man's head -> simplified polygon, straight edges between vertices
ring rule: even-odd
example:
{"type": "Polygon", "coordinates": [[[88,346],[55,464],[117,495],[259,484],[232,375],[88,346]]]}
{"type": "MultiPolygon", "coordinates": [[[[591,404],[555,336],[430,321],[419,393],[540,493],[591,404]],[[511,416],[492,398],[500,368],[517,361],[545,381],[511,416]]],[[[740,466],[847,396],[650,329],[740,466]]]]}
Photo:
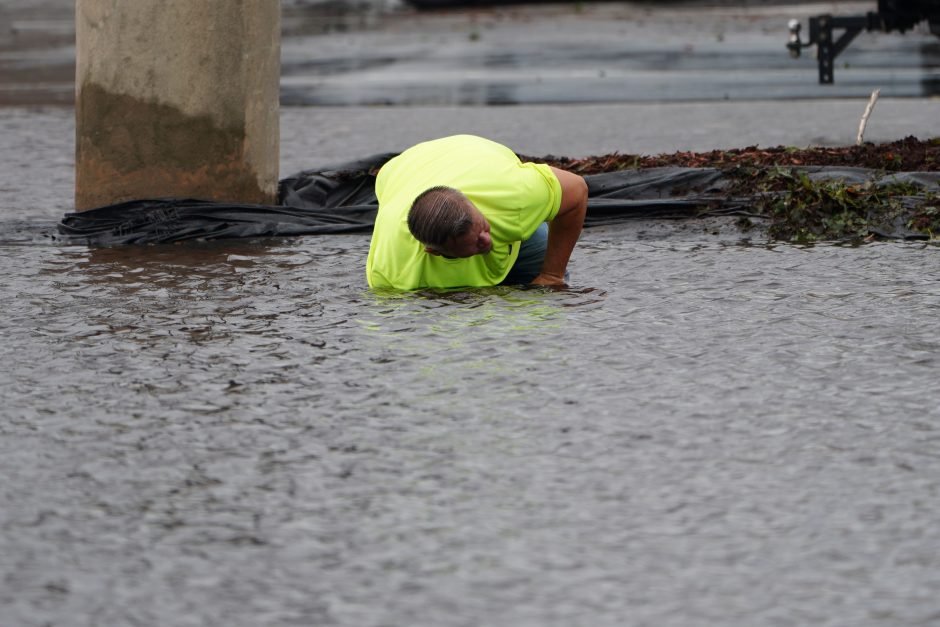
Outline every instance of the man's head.
{"type": "Polygon", "coordinates": [[[408,214],[408,227],[413,236],[425,246],[425,250],[431,254],[457,258],[469,257],[479,254],[488,254],[492,248],[489,224],[483,215],[468,198],[456,189],[441,186],[431,188],[425,191],[416,198],[408,214]]]}

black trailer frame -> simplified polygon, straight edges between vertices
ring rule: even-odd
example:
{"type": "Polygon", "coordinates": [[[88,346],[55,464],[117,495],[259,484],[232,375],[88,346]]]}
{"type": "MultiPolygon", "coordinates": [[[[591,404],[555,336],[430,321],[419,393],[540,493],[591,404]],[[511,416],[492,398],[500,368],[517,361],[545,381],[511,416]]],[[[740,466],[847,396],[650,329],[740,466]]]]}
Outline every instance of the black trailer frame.
{"type": "Polygon", "coordinates": [[[797,20],[791,20],[789,24],[790,36],[787,46],[793,58],[799,57],[803,48],[816,45],[819,76],[819,84],[832,84],[834,80],[834,60],[862,30],[889,32],[896,31],[903,33],[922,21],[926,20],[932,33],[940,37],[940,0],[878,0],[878,10],[861,16],[834,16],[826,14],[809,18],[809,41],[803,42],[800,37],[801,23],[797,20]],[[837,28],[843,31],[836,40],[834,32],[837,28]]]}

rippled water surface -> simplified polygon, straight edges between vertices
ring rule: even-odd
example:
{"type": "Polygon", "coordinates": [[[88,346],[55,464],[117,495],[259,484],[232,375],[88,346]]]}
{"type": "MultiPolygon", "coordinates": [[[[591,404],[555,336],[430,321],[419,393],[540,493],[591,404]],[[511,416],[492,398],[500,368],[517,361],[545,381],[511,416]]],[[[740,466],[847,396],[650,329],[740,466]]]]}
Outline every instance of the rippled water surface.
{"type": "Polygon", "coordinates": [[[872,244],[860,248],[732,245],[677,237],[643,242],[625,228],[587,232],[573,260],[573,287],[561,292],[509,288],[413,294],[371,293],[362,276],[368,238],[348,236],[99,249],[45,245],[1,245],[0,364],[0,616],[4,625],[914,625],[940,622],[940,430],[937,247],[923,244],[872,244]]]}

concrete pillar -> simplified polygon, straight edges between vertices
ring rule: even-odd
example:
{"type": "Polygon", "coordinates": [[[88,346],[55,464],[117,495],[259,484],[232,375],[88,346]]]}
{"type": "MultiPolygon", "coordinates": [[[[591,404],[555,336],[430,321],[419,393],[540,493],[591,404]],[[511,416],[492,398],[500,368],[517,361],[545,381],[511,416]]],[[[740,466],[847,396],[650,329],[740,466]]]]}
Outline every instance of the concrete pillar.
{"type": "Polygon", "coordinates": [[[244,203],[273,203],[277,194],[279,149],[280,0],[77,0],[76,141],[76,211],[139,198],[190,197],[244,203]]]}

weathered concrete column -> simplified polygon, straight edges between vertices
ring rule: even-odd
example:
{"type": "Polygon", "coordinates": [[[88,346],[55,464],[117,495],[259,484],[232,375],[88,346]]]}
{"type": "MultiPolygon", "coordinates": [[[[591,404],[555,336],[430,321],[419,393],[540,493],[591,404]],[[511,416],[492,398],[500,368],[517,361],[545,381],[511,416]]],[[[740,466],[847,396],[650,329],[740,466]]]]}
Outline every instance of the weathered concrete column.
{"type": "Polygon", "coordinates": [[[136,198],[191,197],[233,202],[269,203],[275,200],[278,179],[279,139],[280,0],[77,0],[76,143],[76,211],[136,198]]]}

